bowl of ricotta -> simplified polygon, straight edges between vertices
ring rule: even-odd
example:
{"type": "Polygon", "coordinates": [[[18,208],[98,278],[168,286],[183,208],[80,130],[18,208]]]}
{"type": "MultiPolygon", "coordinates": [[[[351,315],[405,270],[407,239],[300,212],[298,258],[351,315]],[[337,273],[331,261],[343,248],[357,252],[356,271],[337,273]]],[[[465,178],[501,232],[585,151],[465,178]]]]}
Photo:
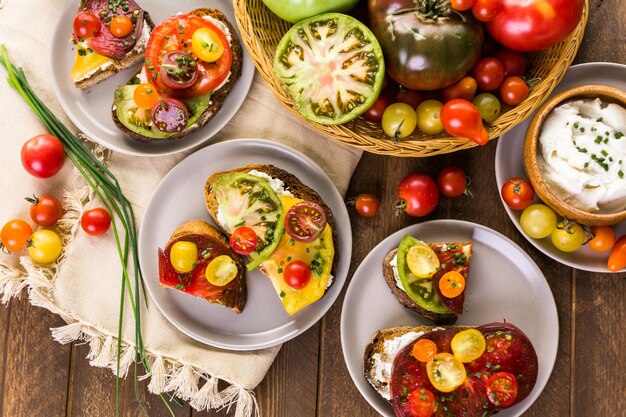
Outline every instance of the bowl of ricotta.
{"type": "Polygon", "coordinates": [[[626,92],[616,88],[599,85],[583,85],[562,92],[548,101],[537,111],[526,132],[524,148],[524,164],[527,175],[538,196],[561,216],[585,225],[596,226],[614,225],[626,220],[626,92]]]}

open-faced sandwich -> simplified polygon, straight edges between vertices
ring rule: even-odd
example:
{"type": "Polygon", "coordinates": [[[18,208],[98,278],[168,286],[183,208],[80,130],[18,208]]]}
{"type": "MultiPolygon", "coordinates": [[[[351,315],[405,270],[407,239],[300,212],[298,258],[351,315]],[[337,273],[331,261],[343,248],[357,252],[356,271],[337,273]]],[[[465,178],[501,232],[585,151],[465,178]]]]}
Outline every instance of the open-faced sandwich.
{"type": "Polygon", "coordinates": [[[121,70],[129,67],[143,60],[147,42],[154,25],[148,13],[142,9],[134,0],[81,0],[78,10],[73,22],[73,33],[72,40],[75,45],[75,61],[69,75],[79,89],[86,89],[108,78],[121,70]]]}
{"type": "Polygon", "coordinates": [[[287,313],[291,315],[322,298],[333,282],[333,270],[338,257],[334,252],[337,245],[335,226],[332,212],[319,195],[293,175],[279,168],[269,165],[251,165],[225,172],[216,173],[207,180],[205,191],[206,205],[212,218],[230,238],[231,247],[237,252],[248,257],[248,270],[258,268],[270,279],[287,313]]]}
{"type": "Polygon", "coordinates": [[[469,242],[437,243],[425,243],[407,234],[402,240],[398,248],[390,252],[383,261],[383,275],[392,292],[404,306],[439,324],[452,324],[456,322],[458,315],[462,314],[465,297],[466,281],[468,277],[473,245],[469,242]]]}
{"type": "Polygon", "coordinates": [[[232,309],[239,314],[243,310],[246,300],[246,292],[245,269],[242,258],[231,249],[227,240],[221,233],[208,223],[198,220],[194,220],[180,225],[173,233],[164,248],[159,250],[158,256],[159,262],[159,278],[161,286],[173,288],[182,292],[202,298],[212,303],[217,303],[232,309]]]}
{"type": "Polygon", "coordinates": [[[190,134],[204,126],[218,111],[240,75],[242,62],[242,49],[233,26],[221,11],[215,9],[201,8],[186,14],[178,14],[167,19],[154,29],[147,43],[144,65],[127,84],[116,89],[112,110],[112,117],[115,123],[128,137],[144,142],[178,139],[190,134]]]}
{"type": "Polygon", "coordinates": [[[488,417],[521,401],[529,395],[536,382],[538,371],[538,359],[532,343],[520,329],[508,323],[492,323],[475,328],[454,326],[447,328],[424,326],[414,328],[406,326],[379,331],[365,349],[364,358],[364,371],[366,379],[381,396],[390,402],[397,417],[461,417],[488,417]]]}

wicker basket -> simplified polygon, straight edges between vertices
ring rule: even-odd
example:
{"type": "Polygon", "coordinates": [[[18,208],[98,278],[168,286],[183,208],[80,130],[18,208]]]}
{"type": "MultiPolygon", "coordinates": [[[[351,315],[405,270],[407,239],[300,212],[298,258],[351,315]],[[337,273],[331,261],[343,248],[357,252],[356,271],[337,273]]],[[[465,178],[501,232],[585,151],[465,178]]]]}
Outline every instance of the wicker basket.
{"type": "MultiPolygon", "coordinates": [[[[273,59],[276,47],[291,25],[279,18],[266,7],[261,0],[233,0],[236,20],[244,43],[262,77],[278,99],[296,115],[322,133],[336,140],[374,153],[405,157],[424,157],[453,152],[478,146],[473,142],[463,138],[451,137],[445,132],[439,135],[426,135],[417,130],[409,137],[397,143],[387,137],[382,130],[380,124],[372,123],[361,117],[342,125],[327,126],[307,121],[294,109],[292,100],[284,91],[273,73],[273,59]]],[[[582,18],[575,30],[562,42],[548,49],[529,55],[529,77],[541,80],[531,87],[529,97],[515,108],[504,107],[500,116],[488,129],[491,139],[499,137],[532,114],[549,95],[561,80],[574,58],[582,40],[588,16],[588,2],[586,0],[582,18]]]]}

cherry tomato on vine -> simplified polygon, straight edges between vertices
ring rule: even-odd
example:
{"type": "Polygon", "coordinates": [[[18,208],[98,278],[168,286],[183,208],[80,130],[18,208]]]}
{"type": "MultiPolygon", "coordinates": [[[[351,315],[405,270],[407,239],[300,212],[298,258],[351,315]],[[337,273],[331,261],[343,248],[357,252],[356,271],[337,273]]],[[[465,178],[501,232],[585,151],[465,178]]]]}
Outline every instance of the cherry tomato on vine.
{"type": "Polygon", "coordinates": [[[289,262],[284,269],[284,279],[287,284],[292,288],[298,290],[304,288],[308,284],[310,280],[311,272],[309,267],[306,263],[302,261],[297,260],[289,262]]]}
{"type": "Polygon", "coordinates": [[[460,11],[465,11],[471,9],[475,2],[475,0],[451,0],[450,3],[451,7],[455,10],[460,11]]]}
{"type": "Polygon", "coordinates": [[[409,408],[413,417],[430,417],[434,413],[435,405],[435,398],[433,393],[427,389],[423,388],[421,389],[417,389],[410,394],[408,400],[409,408]]]}
{"type": "Polygon", "coordinates": [[[37,224],[43,226],[49,226],[54,224],[62,217],[62,204],[57,198],[51,195],[43,195],[39,197],[34,196],[30,198],[25,199],[32,204],[30,208],[30,218],[37,224]]]}
{"type": "Polygon", "coordinates": [[[412,350],[412,354],[415,359],[421,362],[427,362],[433,358],[437,353],[437,346],[432,340],[426,339],[420,339],[413,345],[412,350]]]}
{"type": "Polygon", "coordinates": [[[482,123],[482,117],[477,107],[467,100],[459,99],[455,99],[445,103],[441,111],[441,120],[444,127],[447,132],[454,136],[467,138],[475,142],[480,145],[485,145],[489,140],[489,135],[482,123]]]}
{"type": "Polygon", "coordinates": [[[411,174],[403,179],[400,183],[397,190],[397,195],[398,199],[394,205],[397,216],[402,210],[411,216],[416,217],[422,217],[431,213],[436,207],[439,200],[439,192],[436,184],[430,177],[424,174],[411,174]]]}
{"type": "Polygon", "coordinates": [[[423,97],[418,91],[401,88],[398,92],[396,96],[396,103],[403,103],[407,104],[413,108],[413,109],[417,108],[419,104],[423,101],[423,97]]]}
{"type": "Polygon", "coordinates": [[[25,248],[28,244],[29,240],[33,233],[33,231],[30,225],[24,221],[19,219],[13,219],[5,224],[0,231],[0,236],[1,246],[12,252],[19,251],[25,248]]]}
{"type": "Polygon", "coordinates": [[[526,58],[522,53],[506,49],[503,49],[496,52],[494,56],[501,61],[504,67],[504,77],[517,76],[521,76],[525,75],[526,71],[526,58]]]}
{"type": "Polygon", "coordinates": [[[354,201],[355,208],[358,214],[363,217],[373,217],[376,215],[379,208],[379,198],[372,194],[359,194],[354,201]]]}
{"type": "Polygon", "coordinates": [[[611,250],[615,243],[616,239],[615,232],[611,227],[605,226],[597,226],[590,228],[593,234],[593,238],[589,240],[587,244],[591,249],[597,252],[605,252],[611,250]]]}
{"type": "Polygon", "coordinates": [[[256,248],[258,244],[258,236],[255,231],[251,228],[246,226],[242,226],[236,228],[231,235],[230,240],[230,245],[233,250],[237,253],[241,255],[248,255],[253,252],[256,248]]]}
{"type": "Polygon", "coordinates": [[[529,206],[532,202],[535,194],[532,186],[528,180],[519,177],[515,177],[506,181],[501,190],[501,194],[504,201],[508,207],[514,210],[523,210],[529,206]]]}
{"type": "Polygon", "coordinates": [[[100,21],[98,17],[91,12],[86,11],[82,11],[77,14],[74,19],[73,24],[73,30],[75,35],[80,39],[85,38],[93,37],[99,32],[100,28],[100,21]]]}
{"type": "Polygon", "coordinates": [[[486,91],[495,91],[502,83],[504,79],[504,66],[501,61],[493,57],[488,57],[480,60],[471,73],[476,80],[479,88],[486,91]]]}
{"type": "Polygon", "coordinates": [[[487,398],[498,408],[505,408],[513,405],[517,397],[518,389],[518,384],[515,376],[507,372],[499,372],[490,376],[487,382],[487,398]]]}
{"type": "Polygon", "coordinates": [[[617,272],[626,267],[626,234],[617,240],[614,245],[608,259],[607,266],[609,270],[613,272],[617,272]]]}
{"type": "Polygon", "coordinates": [[[449,166],[444,168],[438,173],[437,180],[439,190],[444,196],[452,198],[458,197],[464,193],[469,195],[469,190],[467,189],[468,179],[465,173],[461,168],[454,166],[449,166]]]}
{"type": "Polygon", "coordinates": [[[472,7],[472,12],[476,19],[482,22],[486,22],[491,21],[497,14],[499,9],[500,1],[502,0],[476,0],[472,7]]]}
{"type": "Polygon", "coordinates": [[[442,91],[442,96],[443,102],[447,102],[453,99],[458,98],[464,99],[470,101],[474,98],[478,86],[476,80],[470,76],[466,76],[457,83],[447,87],[442,91]]]}
{"type": "Polygon", "coordinates": [[[27,172],[36,177],[41,178],[47,178],[52,176],[59,172],[63,165],[65,158],[64,146],[60,140],[53,136],[48,134],[42,134],[34,137],[25,142],[21,150],[21,160],[23,165],[27,172]]]}
{"type": "Polygon", "coordinates": [[[119,15],[114,17],[111,21],[109,28],[110,31],[113,36],[121,38],[121,37],[125,37],[131,34],[133,27],[132,21],[127,16],[123,15],[119,15]]]}
{"type": "Polygon", "coordinates": [[[403,103],[394,103],[385,109],[382,119],[382,127],[385,133],[390,137],[394,139],[401,139],[407,137],[414,131],[417,124],[417,116],[414,108],[407,104],[403,103]]]}
{"type": "Polygon", "coordinates": [[[507,104],[512,106],[516,106],[523,102],[529,96],[529,89],[527,83],[520,77],[516,76],[512,76],[505,79],[502,83],[499,90],[499,95],[502,101],[507,104]]]}
{"type": "Polygon", "coordinates": [[[84,231],[89,234],[94,236],[101,235],[107,232],[111,224],[111,218],[109,212],[103,208],[99,208],[90,209],[84,212],[81,218],[81,226],[84,231]]]}
{"type": "Polygon", "coordinates": [[[380,123],[381,122],[386,108],[392,104],[391,100],[386,97],[381,95],[373,104],[363,115],[368,121],[376,123],[380,123]]]}
{"type": "Polygon", "coordinates": [[[563,252],[573,252],[579,249],[585,241],[585,233],[583,229],[579,224],[566,220],[565,221],[559,222],[551,234],[551,239],[554,246],[559,250],[563,252]]]}

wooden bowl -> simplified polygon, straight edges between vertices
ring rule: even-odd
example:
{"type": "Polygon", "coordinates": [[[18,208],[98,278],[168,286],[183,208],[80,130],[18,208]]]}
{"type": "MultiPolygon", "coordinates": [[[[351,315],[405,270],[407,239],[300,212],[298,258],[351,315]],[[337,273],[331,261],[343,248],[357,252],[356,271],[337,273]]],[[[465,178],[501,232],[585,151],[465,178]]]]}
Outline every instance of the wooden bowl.
{"type": "Polygon", "coordinates": [[[592,99],[599,98],[606,103],[617,103],[626,109],[626,92],[616,88],[600,85],[582,85],[562,92],[549,99],[537,112],[533,118],[525,135],[524,150],[524,167],[529,180],[539,198],[561,216],[584,225],[595,226],[605,226],[614,225],[626,221],[626,210],[613,213],[591,213],[573,207],[567,204],[555,194],[544,180],[537,161],[538,141],[545,120],[555,107],[567,101],[578,99],[592,99]]]}

